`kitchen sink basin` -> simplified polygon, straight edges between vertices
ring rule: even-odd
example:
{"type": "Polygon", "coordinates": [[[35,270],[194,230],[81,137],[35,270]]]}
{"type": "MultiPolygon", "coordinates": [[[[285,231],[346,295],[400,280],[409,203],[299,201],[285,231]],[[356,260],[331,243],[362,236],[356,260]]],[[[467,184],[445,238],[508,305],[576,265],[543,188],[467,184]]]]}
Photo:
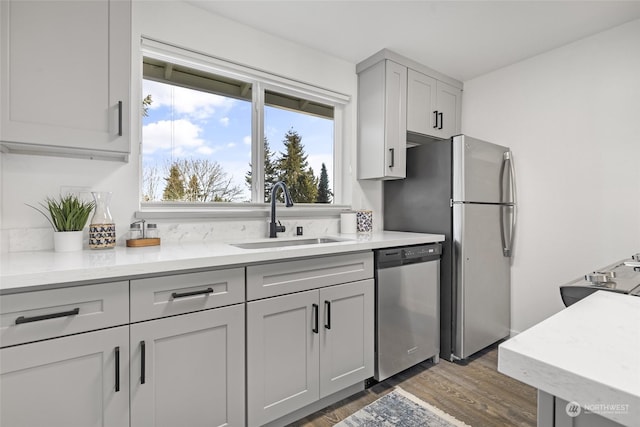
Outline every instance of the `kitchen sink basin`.
{"type": "Polygon", "coordinates": [[[304,245],[308,245],[332,243],[348,241],[344,239],[326,238],[309,238],[305,239],[285,240],[273,240],[256,242],[236,243],[229,245],[244,249],[257,249],[268,248],[283,247],[304,245]]]}

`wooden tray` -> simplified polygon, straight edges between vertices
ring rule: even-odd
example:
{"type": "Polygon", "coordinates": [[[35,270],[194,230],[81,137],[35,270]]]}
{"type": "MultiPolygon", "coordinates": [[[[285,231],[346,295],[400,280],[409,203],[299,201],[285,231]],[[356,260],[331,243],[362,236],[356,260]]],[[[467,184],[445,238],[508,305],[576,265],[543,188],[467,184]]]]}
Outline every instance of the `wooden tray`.
{"type": "Polygon", "coordinates": [[[143,238],[141,239],[130,239],[126,240],[126,246],[129,247],[140,247],[153,246],[160,245],[160,238],[143,238]]]}

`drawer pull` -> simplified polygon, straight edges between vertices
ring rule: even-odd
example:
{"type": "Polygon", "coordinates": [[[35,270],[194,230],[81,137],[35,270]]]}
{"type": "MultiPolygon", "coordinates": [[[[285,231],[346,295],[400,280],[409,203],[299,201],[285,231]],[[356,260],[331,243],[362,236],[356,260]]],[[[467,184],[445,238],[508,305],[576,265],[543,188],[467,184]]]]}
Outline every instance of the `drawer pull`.
{"type": "Polygon", "coordinates": [[[198,295],[205,295],[213,293],[213,289],[211,287],[204,290],[194,291],[190,292],[180,293],[175,292],[171,294],[171,295],[173,299],[186,297],[198,295]]]}
{"type": "Polygon", "coordinates": [[[75,308],[75,309],[63,312],[47,314],[37,316],[29,317],[19,316],[15,321],[15,325],[20,324],[40,321],[55,318],[71,316],[79,314],[79,308],[75,308]]]}

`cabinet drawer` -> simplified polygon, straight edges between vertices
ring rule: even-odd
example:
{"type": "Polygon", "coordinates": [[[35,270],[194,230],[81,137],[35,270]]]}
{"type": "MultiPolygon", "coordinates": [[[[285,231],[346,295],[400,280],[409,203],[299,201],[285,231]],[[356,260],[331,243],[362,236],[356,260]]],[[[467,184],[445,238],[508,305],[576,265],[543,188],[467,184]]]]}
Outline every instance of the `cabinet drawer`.
{"type": "Polygon", "coordinates": [[[129,320],[128,281],[56,289],[7,295],[0,298],[0,343],[2,347],[118,325],[127,324],[129,320]]]}
{"type": "Polygon", "coordinates": [[[134,322],[190,312],[244,302],[244,268],[239,268],[193,273],[182,274],[135,280],[131,280],[131,321],[134,322]]]}
{"type": "Polygon", "coordinates": [[[321,257],[251,266],[247,266],[247,299],[252,300],[323,287],[343,283],[366,279],[373,277],[373,252],[368,252],[342,254],[337,256],[321,257]]]}

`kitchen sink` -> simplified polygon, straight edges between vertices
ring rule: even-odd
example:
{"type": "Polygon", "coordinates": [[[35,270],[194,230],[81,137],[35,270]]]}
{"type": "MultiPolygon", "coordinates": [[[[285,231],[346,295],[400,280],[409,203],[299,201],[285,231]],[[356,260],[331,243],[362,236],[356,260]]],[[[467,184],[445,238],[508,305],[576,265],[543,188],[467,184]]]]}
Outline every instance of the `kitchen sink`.
{"type": "Polygon", "coordinates": [[[268,248],[283,247],[304,245],[308,245],[332,243],[348,241],[349,240],[323,237],[321,238],[313,238],[289,240],[274,240],[254,242],[238,243],[229,244],[232,246],[244,249],[257,249],[268,248]]]}

